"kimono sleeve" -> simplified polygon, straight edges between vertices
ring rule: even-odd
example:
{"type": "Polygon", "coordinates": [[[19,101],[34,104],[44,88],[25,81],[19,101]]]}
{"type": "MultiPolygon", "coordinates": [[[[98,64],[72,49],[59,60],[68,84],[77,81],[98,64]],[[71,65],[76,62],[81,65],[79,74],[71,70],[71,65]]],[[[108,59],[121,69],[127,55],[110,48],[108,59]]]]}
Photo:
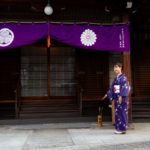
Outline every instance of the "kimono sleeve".
{"type": "Polygon", "coordinates": [[[110,102],[113,100],[113,88],[115,79],[112,83],[111,87],[110,88],[107,92],[107,97],[109,98],[110,102]]]}
{"type": "Polygon", "coordinates": [[[120,96],[128,96],[129,94],[130,88],[129,83],[126,77],[124,75],[121,80],[120,87],[121,85],[120,92],[120,96]]]}
{"type": "Polygon", "coordinates": [[[112,90],[111,87],[107,92],[107,97],[108,97],[111,102],[113,98],[112,90]]]}

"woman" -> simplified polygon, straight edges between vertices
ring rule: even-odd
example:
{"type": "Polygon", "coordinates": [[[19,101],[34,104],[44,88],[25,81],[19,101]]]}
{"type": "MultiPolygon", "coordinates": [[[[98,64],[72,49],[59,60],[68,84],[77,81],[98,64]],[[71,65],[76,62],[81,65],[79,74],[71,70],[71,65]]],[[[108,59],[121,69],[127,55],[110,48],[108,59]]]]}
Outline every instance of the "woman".
{"type": "Polygon", "coordinates": [[[110,88],[107,93],[102,99],[103,100],[107,97],[109,98],[110,102],[113,100],[114,100],[115,106],[115,126],[116,130],[115,133],[118,134],[125,134],[127,130],[128,126],[128,98],[129,90],[130,90],[128,82],[126,77],[123,73],[122,75],[122,64],[120,63],[116,63],[114,66],[114,71],[116,75],[115,79],[114,79],[110,88]]]}

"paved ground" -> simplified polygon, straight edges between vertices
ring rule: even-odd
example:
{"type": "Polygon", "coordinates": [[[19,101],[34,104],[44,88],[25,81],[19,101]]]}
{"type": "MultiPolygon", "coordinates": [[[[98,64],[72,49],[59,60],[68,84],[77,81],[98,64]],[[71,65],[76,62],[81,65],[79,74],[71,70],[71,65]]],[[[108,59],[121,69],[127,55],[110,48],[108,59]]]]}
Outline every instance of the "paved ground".
{"type": "Polygon", "coordinates": [[[135,123],[131,125],[129,130],[128,130],[127,134],[122,135],[118,135],[114,134],[114,127],[109,123],[104,123],[102,128],[97,128],[97,123],[90,123],[59,123],[51,124],[53,123],[45,124],[40,124],[32,125],[34,124],[26,125],[0,125],[0,150],[132,150],[150,150],[150,123],[135,123]]]}

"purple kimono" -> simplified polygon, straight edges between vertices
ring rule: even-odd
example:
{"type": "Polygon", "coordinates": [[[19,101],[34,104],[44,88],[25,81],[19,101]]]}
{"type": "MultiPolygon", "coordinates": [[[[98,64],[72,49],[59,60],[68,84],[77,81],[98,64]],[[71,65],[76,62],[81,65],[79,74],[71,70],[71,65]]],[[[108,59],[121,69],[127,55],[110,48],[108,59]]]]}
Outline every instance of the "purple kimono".
{"type": "Polygon", "coordinates": [[[107,91],[107,95],[111,102],[113,99],[115,103],[115,127],[117,131],[120,131],[125,132],[127,130],[128,126],[128,97],[129,91],[130,89],[129,84],[125,75],[122,74],[120,75],[113,80],[115,81],[113,81],[111,86],[108,92],[107,91]],[[119,99],[118,101],[119,96],[122,96],[122,102],[123,103],[119,104],[119,99]]]}

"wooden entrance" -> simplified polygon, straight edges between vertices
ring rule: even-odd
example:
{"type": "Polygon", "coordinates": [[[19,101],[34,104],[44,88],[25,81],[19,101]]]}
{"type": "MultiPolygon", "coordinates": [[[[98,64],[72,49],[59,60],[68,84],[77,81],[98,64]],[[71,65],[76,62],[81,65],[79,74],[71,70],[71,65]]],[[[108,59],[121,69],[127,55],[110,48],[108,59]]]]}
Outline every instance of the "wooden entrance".
{"type": "MultiPolygon", "coordinates": [[[[78,116],[86,114],[88,115],[88,110],[86,109],[93,109],[91,112],[92,115],[97,115],[98,106],[100,102],[98,98],[104,94],[108,88],[108,53],[104,52],[81,50],[72,48],[64,47],[52,47],[47,53],[45,48],[37,51],[36,49],[29,49],[25,51],[26,60],[23,56],[26,62],[21,64],[23,65],[22,71],[26,70],[26,77],[22,76],[22,83],[25,84],[22,90],[22,103],[20,116],[23,118],[33,117],[37,117],[37,112],[42,117],[52,117],[62,116],[63,112],[66,117],[71,115],[78,116]],[[79,96],[82,94],[82,97],[79,96]]],[[[24,75],[24,72],[21,74],[24,75]]]]}
{"type": "MultiPolygon", "coordinates": [[[[108,58],[109,54],[105,52],[89,51],[81,50],[77,50],[77,73],[78,83],[80,95],[80,109],[81,115],[97,115],[98,109],[99,104],[100,106],[100,97],[102,97],[108,89],[109,85],[109,69],[108,64],[109,66],[108,58]]],[[[104,102],[103,107],[106,107],[104,111],[104,114],[106,110],[107,112],[108,107],[107,107],[107,102],[108,101],[104,102]]]]}
{"type": "Polygon", "coordinates": [[[20,117],[22,118],[51,117],[58,117],[65,116],[63,117],[75,116],[79,116],[79,108],[77,104],[77,100],[76,95],[77,94],[76,89],[77,83],[75,77],[75,62],[76,64],[75,50],[74,48],[66,47],[52,47],[51,49],[47,49],[43,47],[39,48],[34,47],[25,48],[22,52],[21,75],[21,102],[20,117]]]}
{"type": "MultiPolygon", "coordinates": [[[[4,98],[1,98],[1,104],[5,98],[5,105],[6,105],[10,108],[9,103],[13,109],[12,113],[14,118],[16,117],[24,119],[27,118],[40,118],[61,117],[80,116],[83,110],[82,116],[87,115],[85,116],[93,115],[97,115],[97,109],[99,102],[98,96],[99,98],[105,93],[108,88],[108,72],[109,74],[108,65],[108,53],[104,52],[81,50],[72,48],[64,47],[51,48],[51,52],[48,52],[46,48],[42,47],[37,47],[27,47],[20,49],[11,52],[5,53],[8,57],[7,62],[4,66],[3,73],[1,76],[2,78],[7,77],[3,80],[4,86],[0,88],[3,90],[5,86],[14,86],[13,89],[8,88],[13,92],[13,97],[10,99],[5,96],[9,95],[4,93],[4,98]],[[7,76],[11,75],[16,78],[14,79],[7,76]],[[80,102],[82,102],[82,110],[80,109],[81,107],[80,102]],[[11,67],[14,63],[15,68],[11,67]],[[7,84],[5,83],[9,81],[10,78],[10,82],[7,84]],[[6,69],[7,66],[11,66],[8,68],[6,69]],[[15,54],[15,56],[11,54],[15,54]],[[13,58],[13,60],[9,58],[13,58]],[[12,84],[11,82],[15,82],[12,84]]],[[[1,60],[5,62],[6,58],[1,60]]],[[[9,91],[6,88],[5,91],[9,91]]]]}

